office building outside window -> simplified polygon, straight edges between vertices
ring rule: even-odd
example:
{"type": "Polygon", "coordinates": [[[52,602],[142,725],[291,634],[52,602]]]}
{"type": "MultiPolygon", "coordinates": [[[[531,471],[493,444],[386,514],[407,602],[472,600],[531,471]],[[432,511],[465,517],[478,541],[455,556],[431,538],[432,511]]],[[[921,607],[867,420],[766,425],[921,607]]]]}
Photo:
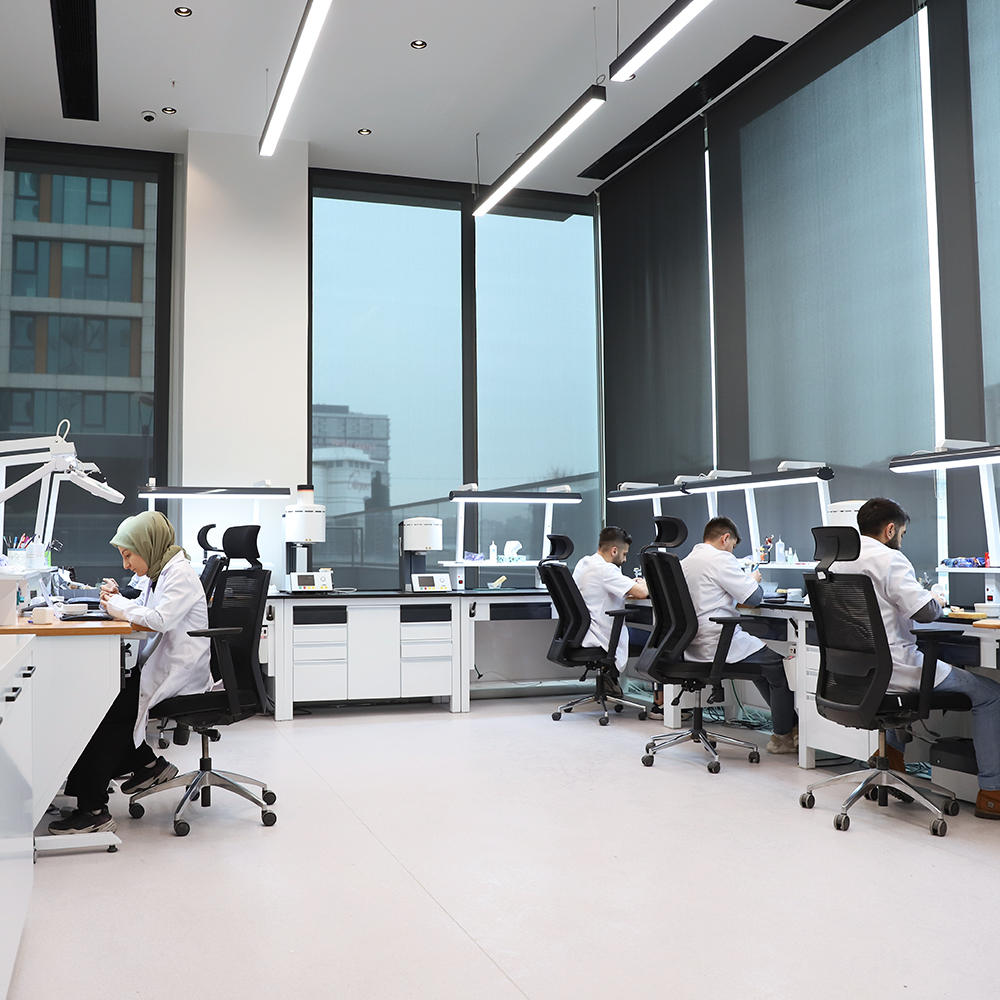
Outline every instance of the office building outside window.
{"type": "MultiPolygon", "coordinates": [[[[60,491],[55,536],[63,546],[57,561],[74,567],[84,583],[123,572],[108,541],[121,518],[138,510],[137,490],[163,464],[154,417],[165,371],[158,370],[157,336],[165,321],[166,302],[157,302],[157,288],[168,265],[169,232],[160,233],[161,203],[165,165],[158,156],[144,170],[113,157],[102,163],[83,149],[77,159],[62,152],[47,161],[45,146],[8,145],[4,172],[0,286],[0,440],[51,436],[63,418],[71,422],[70,438],[82,460],[97,463],[110,484],[127,497],[120,507],[67,486],[60,491]]],[[[6,534],[33,531],[38,489],[30,488],[7,504],[6,534]]],[[[8,473],[8,485],[28,471],[23,466],[8,473]]]]}

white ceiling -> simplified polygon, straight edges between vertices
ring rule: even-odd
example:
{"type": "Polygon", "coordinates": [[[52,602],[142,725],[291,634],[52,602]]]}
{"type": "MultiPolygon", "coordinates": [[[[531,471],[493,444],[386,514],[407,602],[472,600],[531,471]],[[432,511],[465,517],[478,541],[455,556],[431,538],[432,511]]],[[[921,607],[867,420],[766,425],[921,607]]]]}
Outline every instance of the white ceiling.
{"type": "MultiPolygon", "coordinates": [[[[616,54],[615,0],[597,0],[597,64],[595,69],[595,0],[335,0],[284,135],[309,142],[312,166],[470,182],[476,179],[475,134],[480,133],[482,183],[490,183],[602,73],[616,54]],[[429,42],[422,52],[409,47],[415,37],[429,42]]],[[[194,15],[183,19],[172,13],[179,0],[98,0],[100,122],[62,120],[49,7],[43,0],[0,0],[0,119],[9,137],[182,152],[188,129],[259,136],[304,6],[304,0],[186,0],[194,15]],[[147,108],[157,111],[155,123],[145,124],[139,114],[147,108]],[[173,117],[159,113],[163,105],[179,109],[173,117]]],[[[608,104],[531,176],[532,188],[582,194],[591,192],[598,182],[577,179],[578,173],[665,105],[754,33],[794,42],[829,15],[788,0],[717,0],[628,83],[608,83],[608,104]]],[[[667,6],[666,0],[619,0],[622,50],[667,6]]]]}

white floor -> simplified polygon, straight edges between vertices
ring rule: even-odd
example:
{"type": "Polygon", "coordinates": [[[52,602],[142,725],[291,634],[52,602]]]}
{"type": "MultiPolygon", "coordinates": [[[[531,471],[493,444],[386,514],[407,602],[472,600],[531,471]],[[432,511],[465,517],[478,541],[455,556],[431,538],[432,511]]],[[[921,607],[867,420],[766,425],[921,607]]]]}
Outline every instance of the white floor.
{"type": "MultiPolygon", "coordinates": [[[[725,751],[721,774],[708,774],[699,747],[660,755],[651,769],[640,765],[644,742],[662,727],[627,712],[602,729],[591,714],[551,721],[552,699],[476,702],[468,715],[452,715],[439,705],[321,711],[285,724],[258,718],[231,728],[214,747],[217,766],[266,778],[277,793],[278,825],[264,829],[253,806],[217,791],[211,809],[195,808],[188,838],[173,837],[169,820],[174,793],[148,798],[145,819],[129,820],[121,800],[112,803],[124,843],[117,854],[77,853],[41,858],[9,1000],[156,998],[349,998],[353,1000],[571,1000],[659,995],[685,999],[994,997],[993,949],[999,928],[1000,824],[976,819],[966,804],[943,840],[929,835],[925,811],[914,805],[858,803],[850,831],[838,834],[831,824],[843,787],[820,794],[812,812],[797,805],[807,777],[790,757],[768,756],[756,767],[738,750],[725,751]]],[[[195,742],[166,753],[184,769],[195,764],[199,750],[195,742]]]]}

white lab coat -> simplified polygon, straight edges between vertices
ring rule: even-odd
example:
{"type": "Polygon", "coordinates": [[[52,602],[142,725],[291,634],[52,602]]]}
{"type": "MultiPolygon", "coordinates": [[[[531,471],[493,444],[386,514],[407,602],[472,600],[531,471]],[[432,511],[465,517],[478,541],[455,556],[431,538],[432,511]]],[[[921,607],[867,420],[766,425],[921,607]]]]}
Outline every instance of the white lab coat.
{"type": "Polygon", "coordinates": [[[145,738],[149,709],[165,699],[180,695],[205,693],[212,685],[210,666],[210,640],[206,637],[189,637],[186,632],[209,628],[207,604],[199,576],[182,552],[178,552],[162,569],[154,589],[145,577],[135,582],[143,591],[137,599],[129,600],[117,593],[106,602],[108,610],[113,616],[162,633],[142,667],[136,725],[134,731],[135,746],[139,746],[145,738]]]}
{"type": "MultiPolygon", "coordinates": [[[[886,693],[897,694],[918,691],[922,671],[923,655],[918,648],[911,630],[914,626],[913,615],[933,599],[931,593],[923,588],[917,580],[911,563],[901,551],[887,546],[871,536],[862,535],[860,558],[855,561],[834,563],[830,568],[832,573],[863,574],[872,578],[893,660],[893,673],[886,693]]],[[[939,661],[936,668],[935,686],[941,683],[951,671],[951,665],[939,661]]]]}
{"type": "MultiPolygon", "coordinates": [[[[599,552],[581,558],[574,569],[573,577],[590,612],[591,624],[583,643],[584,646],[608,649],[614,622],[605,612],[624,609],[624,598],[636,583],[624,576],[619,567],[605,560],[599,552]]],[[[628,658],[628,630],[623,622],[615,657],[616,666],[620,672],[626,667],[628,658]]]]}
{"type": "MultiPolygon", "coordinates": [[[[684,653],[685,659],[695,662],[709,662],[713,661],[722,629],[722,625],[709,621],[713,617],[733,616],[738,614],[736,606],[754,594],[759,584],[751,575],[747,574],[733,554],[703,542],[696,544],[681,564],[698,620],[698,632],[684,653]]],[[[727,663],[736,663],[764,647],[765,643],[736,626],[727,658],[727,663]]]]}

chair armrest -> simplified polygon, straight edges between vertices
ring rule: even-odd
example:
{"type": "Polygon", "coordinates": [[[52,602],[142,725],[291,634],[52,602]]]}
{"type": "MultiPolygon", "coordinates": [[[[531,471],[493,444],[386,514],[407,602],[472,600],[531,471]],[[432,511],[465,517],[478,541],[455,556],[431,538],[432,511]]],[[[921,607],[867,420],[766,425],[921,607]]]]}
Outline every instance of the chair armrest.
{"type": "Polygon", "coordinates": [[[724,671],[727,664],[727,658],[736,627],[740,624],[743,616],[710,617],[711,622],[722,625],[722,630],[713,660],[712,669],[707,680],[716,685],[722,680],[724,671]]]}
{"type": "Polygon", "coordinates": [[[243,629],[239,627],[220,627],[201,630],[189,631],[187,635],[193,637],[234,637],[242,634],[243,629]]]}
{"type": "Polygon", "coordinates": [[[923,662],[919,690],[917,710],[920,718],[926,718],[929,713],[930,701],[933,690],[941,641],[964,632],[964,626],[948,625],[943,626],[929,623],[927,627],[911,629],[923,654],[923,662]]]}
{"type": "Polygon", "coordinates": [[[612,630],[608,645],[608,653],[611,658],[615,659],[616,653],[621,631],[624,626],[628,613],[625,609],[605,612],[607,615],[613,618],[612,630]]]}
{"type": "Polygon", "coordinates": [[[190,637],[209,637],[215,649],[216,657],[229,705],[230,712],[235,716],[239,714],[239,699],[237,695],[237,682],[228,640],[242,634],[245,629],[238,627],[219,627],[187,632],[190,637]]]}

